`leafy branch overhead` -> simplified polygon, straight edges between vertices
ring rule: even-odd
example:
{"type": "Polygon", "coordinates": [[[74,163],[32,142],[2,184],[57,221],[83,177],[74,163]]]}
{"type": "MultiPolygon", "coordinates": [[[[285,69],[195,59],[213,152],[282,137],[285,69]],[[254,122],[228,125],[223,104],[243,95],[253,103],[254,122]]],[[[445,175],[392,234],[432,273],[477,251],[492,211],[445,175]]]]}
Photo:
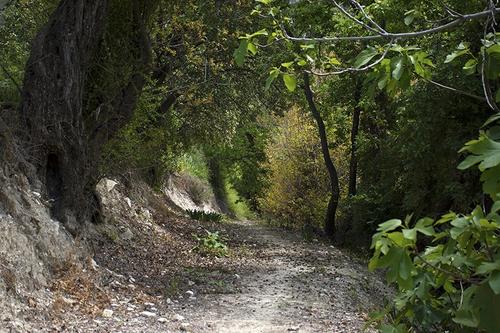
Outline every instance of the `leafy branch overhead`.
{"type": "Polygon", "coordinates": [[[466,55],[469,57],[462,67],[467,75],[477,74],[483,77],[482,82],[485,99],[491,108],[497,111],[496,100],[500,98],[500,93],[492,94],[487,80],[494,80],[499,74],[497,63],[497,50],[500,46],[494,27],[500,8],[492,6],[485,9],[478,5],[470,5],[470,13],[460,13],[444,3],[433,7],[422,1],[412,1],[407,4],[414,7],[405,11],[403,17],[392,17],[387,14],[395,4],[389,0],[365,3],[352,0],[342,2],[333,0],[325,8],[332,16],[332,21],[311,31],[310,26],[301,26],[301,10],[310,4],[300,1],[290,5],[284,5],[277,1],[257,1],[253,14],[256,18],[260,18],[264,28],[255,33],[242,36],[239,48],[235,53],[235,62],[241,66],[249,55],[253,56],[273,44],[279,44],[290,50],[292,57],[283,65],[274,67],[270,72],[266,87],[279,76],[287,74],[285,85],[292,92],[296,85],[286,83],[295,80],[294,73],[305,71],[320,76],[338,75],[348,73],[371,71],[369,80],[374,87],[393,94],[402,89],[406,89],[418,79],[422,79],[439,87],[468,95],[475,95],[446,85],[434,82],[432,77],[436,62],[442,66],[466,55]],[[464,25],[485,21],[485,33],[482,39],[483,47],[480,51],[469,49],[465,41],[445,59],[432,59],[432,50],[427,50],[425,46],[427,38],[438,33],[445,36],[451,31],[461,29],[464,25]],[[366,48],[355,55],[342,51],[347,47],[353,49],[366,48]],[[403,30],[398,32],[390,32],[386,25],[403,30]],[[432,10],[444,13],[434,18],[432,10]],[[276,76],[276,69],[280,70],[276,76]]]}

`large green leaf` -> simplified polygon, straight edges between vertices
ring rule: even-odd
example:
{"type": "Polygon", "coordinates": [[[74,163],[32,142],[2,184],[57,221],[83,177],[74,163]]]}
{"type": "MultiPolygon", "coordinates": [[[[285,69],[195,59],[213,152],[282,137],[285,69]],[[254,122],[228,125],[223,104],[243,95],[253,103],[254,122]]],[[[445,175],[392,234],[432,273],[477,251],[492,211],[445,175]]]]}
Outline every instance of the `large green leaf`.
{"type": "Polygon", "coordinates": [[[287,73],[283,74],[283,79],[284,83],[288,90],[292,92],[296,90],[297,82],[295,77],[289,74],[285,74],[287,73]]]}
{"type": "Polygon", "coordinates": [[[360,53],[356,58],[354,63],[354,67],[356,68],[360,68],[364,66],[370,62],[378,53],[378,52],[375,48],[371,47],[369,47],[360,53]]]}

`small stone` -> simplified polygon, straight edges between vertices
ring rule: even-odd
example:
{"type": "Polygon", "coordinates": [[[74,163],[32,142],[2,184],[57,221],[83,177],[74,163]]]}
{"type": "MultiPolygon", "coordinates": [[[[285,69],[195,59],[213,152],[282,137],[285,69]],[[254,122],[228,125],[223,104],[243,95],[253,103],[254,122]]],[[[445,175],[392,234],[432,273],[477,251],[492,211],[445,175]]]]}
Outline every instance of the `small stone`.
{"type": "Polygon", "coordinates": [[[92,268],[95,272],[99,267],[99,266],[94,259],[91,259],[90,262],[92,268]]]}
{"type": "Polygon", "coordinates": [[[149,311],[144,311],[140,313],[141,316],[148,317],[155,317],[156,315],[157,314],[149,311]]]}
{"type": "Polygon", "coordinates": [[[131,240],[134,236],[134,235],[130,229],[128,228],[127,227],[123,233],[122,233],[120,237],[121,239],[126,241],[131,240]]]}
{"type": "Polygon", "coordinates": [[[174,321],[181,321],[185,320],[185,317],[181,315],[177,314],[175,314],[174,317],[174,321]]]}
{"type": "Polygon", "coordinates": [[[186,294],[191,297],[192,296],[194,295],[194,292],[190,290],[186,291],[186,294]]]}
{"type": "Polygon", "coordinates": [[[235,274],[235,278],[238,279],[242,278],[237,274],[235,274]]]}
{"type": "Polygon", "coordinates": [[[109,309],[105,309],[104,311],[103,309],[102,316],[108,318],[109,318],[113,316],[113,310],[109,309]]]}
{"type": "Polygon", "coordinates": [[[190,286],[196,285],[195,284],[193,281],[189,280],[188,283],[189,287],[190,286]]]}
{"type": "Polygon", "coordinates": [[[146,306],[153,307],[156,305],[153,303],[149,302],[145,302],[144,305],[146,306]]]}
{"type": "Polygon", "coordinates": [[[193,296],[192,296],[190,297],[189,298],[190,301],[195,301],[197,298],[193,296]]]}
{"type": "Polygon", "coordinates": [[[159,319],[158,317],[158,322],[163,323],[165,323],[169,321],[165,318],[161,317],[159,319]]]}
{"type": "Polygon", "coordinates": [[[172,304],[173,303],[171,299],[172,298],[167,298],[166,301],[167,304],[172,304]]]}
{"type": "Polygon", "coordinates": [[[126,197],[124,198],[126,199],[124,199],[127,204],[129,207],[130,208],[132,208],[132,203],[130,198],[126,197]]]}
{"type": "Polygon", "coordinates": [[[297,326],[291,326],[293,327],[289,327],[287,330],[287,331],[292,332],[298,331],[299,329],[299,327],[297,326]]]}
{"type": "Polygon", "coordinates": [[[187,331],[187,328],[191,325],[188,323],[181,323],[180,328],[182,331],[187,331]]]}

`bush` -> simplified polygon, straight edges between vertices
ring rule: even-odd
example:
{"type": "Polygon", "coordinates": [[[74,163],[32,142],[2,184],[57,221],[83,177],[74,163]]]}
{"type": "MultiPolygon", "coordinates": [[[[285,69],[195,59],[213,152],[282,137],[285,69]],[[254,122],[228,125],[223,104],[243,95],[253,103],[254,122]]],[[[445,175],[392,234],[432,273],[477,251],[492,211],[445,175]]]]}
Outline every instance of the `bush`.
{"type": "Polygon", "coordinates": [[[194,235],[195,239],[197,240],[198,244],[195,248],[195,250],[203,254],[214,255],[220,257],[227,256],[228,252],[228,247],[218,232],[212,232],[205,230],[208,235],[201,237],[194,235]]]}
{"type": "MultiPolygon", "coordinates": [[[[374,253],[369,265],[370,269],[387,268],[387,282],[397,284],[399,292],[395,301],[385,312],[393,314],[389,324],[379,324],[380,332],[408,332],[410,327],[419,332],[500,332],[500,318],[498,310],[500,303],[500,207],[500,142],[492,140],[490,134],[483,133],[479,139],[469,142],[463,150],[473,153],[458,167],[465,169],[477,164],[482,172],[483,191],[494,202],[491,208],[476,207],[469,215],[449,213],[436,220],[429,218],[424,218],[413,223],[411,216],[404,221],[394,219],[380,224],[373,238],[372,246],[374,253]],[[429,244],[424,250],[421,244],[429,244]]],[[[381,315],[377,318],[381,320],[385,317],[381,315]]]]}
{"type": "Polygon", "coordinates": [[[187,210],[188,215],[194,220],[212,222],[222,222],[223,220],[223,215],[219,214],[215,212],[208,212],[197,210],[187,210]]]}
{"type": "Polygon", "coordinates": [[[264,194],[259,200],[259,204],[264,215],[274,219],[281,225],[289,227],[300,228],[305,224],[321,225],[327,205],[329,189],[329,183],[324,164],[315,127],[310,118],[294,107],[282,118],[278,120],[278,128],[272,137],[266,149],[268,162],[264,165],[268,171],[267,187],[265,187],[264,194]]]}

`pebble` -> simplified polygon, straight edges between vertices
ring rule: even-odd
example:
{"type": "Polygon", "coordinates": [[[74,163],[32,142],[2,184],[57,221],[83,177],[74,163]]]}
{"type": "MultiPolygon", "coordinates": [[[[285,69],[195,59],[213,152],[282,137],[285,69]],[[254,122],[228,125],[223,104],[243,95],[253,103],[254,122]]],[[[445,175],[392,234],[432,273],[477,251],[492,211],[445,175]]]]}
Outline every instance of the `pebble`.
{"type": "Polygon", "coordinates": [[[113,310],[109,309],[105,309],[104,311],[103,309],[102,316],[108,318],[112,317],[113,313],[113,310]]]}
{"type": "Polygon", "coordinates": [[[165,323],[169,321],[165,318],[161,317],[159,319],[158,317],[158,322],[163,323],[165,323]]]}
{"type": "Polygon", "coordinates": [[[177,314],[175,314],[174,317],[174,321],[181,321],[185,320],[185,317],[181,315],[177,314]]]}
{"type": "Polygon", "coordinates": [[[190,290],[186,291],[186,294],[190,296],[193,296],[194,294],[194,292],[190,290]]]}
{"type": "Polygon", "coordinates": [[[157,314],[152,312],[146,311],[144,311],[140,313],[141,316],[148,317],[155,317],[156,315],[157,314]]]}

